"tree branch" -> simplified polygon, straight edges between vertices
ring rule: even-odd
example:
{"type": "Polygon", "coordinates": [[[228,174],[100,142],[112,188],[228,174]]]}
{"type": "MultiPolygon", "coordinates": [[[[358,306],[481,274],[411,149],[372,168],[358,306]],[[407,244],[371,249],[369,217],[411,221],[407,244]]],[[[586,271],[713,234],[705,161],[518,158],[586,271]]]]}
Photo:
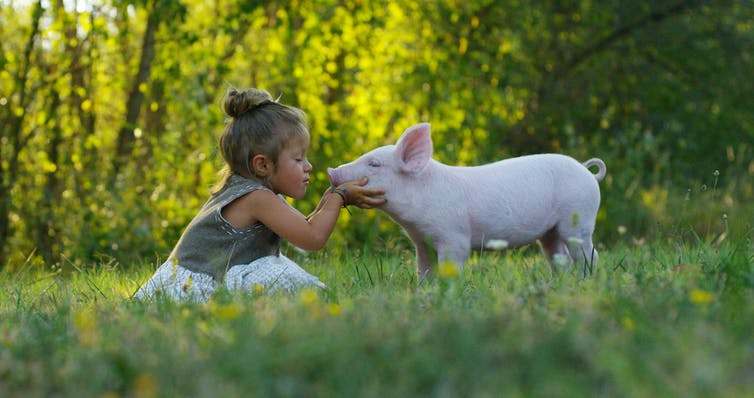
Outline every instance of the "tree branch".
{"type": "Polygon", "coordinates": [[[606,51],[617,42],[633,34],[638,30],[652,23],[658,23],[683,13],[701,5],[701,0],[683,0],[667,8],[651,12],[638,20],[624,24],[600,39],[577,51],[575,55],[556,66],[549,74],[544,74],[540,84],[531,96],[527,104],[525,117],[520,120],[512,129],[519,136],[528,136],[526,146],[543,150],[544,141],[524,133],[524,129],[538,106],[546,97],[556,83],[566,78],[580,65],[584,63],[597,54],[606,51]]]}
{"type": "Polygon", "coordinates": [[[586,61],[591,57],[596,54],[604,51],[616,42],[632,34],[637,30],[646,26],[652,23],[658,23],[692,9],[701,3],[695,0],[682,1],[664,10],[655,11],[651,12],[643,18],[633,22],[623,25],[601,39],[582,49],[553,74],[556,79],[568,76],[575,68],[586,61]]]}

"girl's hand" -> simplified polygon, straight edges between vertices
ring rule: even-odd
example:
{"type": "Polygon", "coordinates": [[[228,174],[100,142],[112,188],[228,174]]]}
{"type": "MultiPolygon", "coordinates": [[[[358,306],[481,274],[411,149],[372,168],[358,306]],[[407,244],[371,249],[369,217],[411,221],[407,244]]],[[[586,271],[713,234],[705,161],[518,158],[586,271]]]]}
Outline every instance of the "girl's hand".
{"type": "Polygon", "coordinates": [[[380,189],[366,188],[363,186],[367,184],[368,180],[366,177],[360,180],[348,181],[338,186],[335,190],[343,191],[347,192],[344,205],[354,205],[360,208],[367,209],[373,208],[386,203],[386,198],[376,197],[384,194],[384,190],[380,189]]]}

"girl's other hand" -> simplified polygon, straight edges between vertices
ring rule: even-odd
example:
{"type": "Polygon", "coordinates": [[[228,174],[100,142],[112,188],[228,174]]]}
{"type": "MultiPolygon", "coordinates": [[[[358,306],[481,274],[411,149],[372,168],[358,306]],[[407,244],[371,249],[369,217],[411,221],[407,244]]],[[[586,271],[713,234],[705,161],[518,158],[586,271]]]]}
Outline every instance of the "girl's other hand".
{"type": "Polygon", "coordinates": [[[386,203],[386,199],[377,196],[385,194],[384,189],[368,188],[363,187],[367,184],[368,180],[366,177],[360,180],[348,181],[338,186],[337,189],[345,189],[347,192],[347,201],[346,205],[354,205],[360,208],[367,209],[373,208],[386,203]]]}

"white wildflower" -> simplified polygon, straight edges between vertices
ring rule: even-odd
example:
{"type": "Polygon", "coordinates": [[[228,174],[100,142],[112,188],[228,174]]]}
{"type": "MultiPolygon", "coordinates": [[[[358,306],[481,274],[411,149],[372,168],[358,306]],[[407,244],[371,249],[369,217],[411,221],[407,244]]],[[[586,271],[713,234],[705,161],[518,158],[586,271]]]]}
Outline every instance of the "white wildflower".
{"type": "Polygon", "coordinates": [[[569,244],[574,245],[582,245],[584,242],[584,240],[576,237],[569,237],[567,241],[568,241],[569,244]]]}
{"type": "Polygon", "coordinates": [[[503,250],[507,248],[508,248],[509,244],[506,240],[493,239],[486,242],[485,247],[486,248],[492,250],[503,250]]]}
{"type": "Polygon", "coordinates": [[[570,261],[568,256],[560,253],[557,253],[553,255],[553,261],[557,266],[561,267],[565,267],[568,265],[570,261]]]}

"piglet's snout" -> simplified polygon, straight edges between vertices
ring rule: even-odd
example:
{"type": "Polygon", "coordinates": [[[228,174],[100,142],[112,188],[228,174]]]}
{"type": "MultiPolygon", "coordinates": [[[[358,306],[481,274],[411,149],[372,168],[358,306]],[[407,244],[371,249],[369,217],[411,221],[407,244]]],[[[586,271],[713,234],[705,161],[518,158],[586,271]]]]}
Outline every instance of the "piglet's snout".
{"type": "Polygon", "coordinates": [[[337,175],[337,170],[328,167],[327,172],[330,182],[332,186],[336,186],[340,183],[339,179],[337,175]]]}
{"type": "Polygon", "coordinates": [[[327,172],[330,182],[332,186],[337,186],[347,182],[352,181],[360,180],[366,176],[358,172],[362,171],[357,168],[355,168],[351,165],[346,165],[344,166],[339,166],[335,168],[328,168],[327,172]]]}

